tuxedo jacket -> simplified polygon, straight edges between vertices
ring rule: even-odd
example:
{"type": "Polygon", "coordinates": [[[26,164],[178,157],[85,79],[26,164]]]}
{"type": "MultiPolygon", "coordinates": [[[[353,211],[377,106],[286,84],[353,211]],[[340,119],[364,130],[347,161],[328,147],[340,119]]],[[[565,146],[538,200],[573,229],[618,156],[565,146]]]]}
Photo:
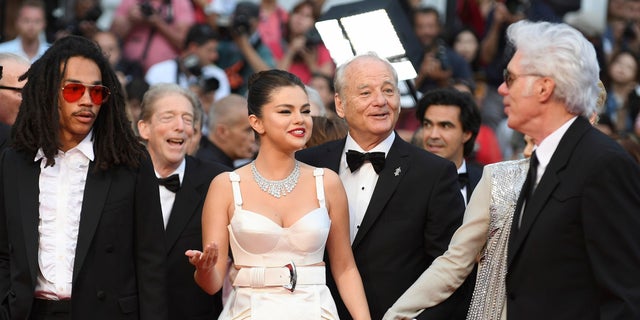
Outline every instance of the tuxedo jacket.
{"type": "Polygon", "coordinates": [[[221,172],[232,170],[222,165],[187,156],[184,176],[180,188],[175,195],[175,199],[166,228],[165,237],[167,252],[167,280],[169,299],[169,315],[171,320],[216,319],[222,310],[221,292],[212,296],[203,291],[195,282],[193,276],[195,269],[189,262],[184,252],[191,249],[202,250],[202,235],[201,216],[203,205],[211,180],[221,172]]]}
{"type": "Polygon", "coordinates": [[[511,229],[507,258],[508,268],[506,282],[508,319],[526,320],[531,319],[640,319],[640,188],[640,168],[617,143],[591,126],[586,118],[578,117],[563,136],[524,211],[520,228],[515,223],[511,229]]]}
{"type": "MultiPolygon", "coordinates": [[[[477,264],[472,271],[467,277],[460,287],[455,291],[453,295],[439,305],[432,308],[436,309],[449,308],[453,309],[449,320],[466,320],[471,301],[476,280],[477,264]]],[[[466,165],[468,180],[466,184],[466,194],[467,204],[470,200],[472,195],[482,176],[483,168],[475,162],[466,160],[466,165]]],[[[422,312],[419,316],[415,317],[419,320],[426,319],[430,319],[432,311],[427,308],[428,312],[422,312]]]]}
{"type": "MultiPolygon", "coordinates": [[[[380,173],[365,215],[352,245],[355,261],[361,275],[372,319],[381,319],[384,313],[409,286],[417,279],[433,260],[445,251],[453,233],[461,223],[464,210],[464,204],[457,179],[457,172],[453,163],[409,144],[397,135],[387,155],[384,168],[380,173]]],[[[338,173],[346,139],[342,139],[300,151],[296,154],[299,160],[318,167],[326,167],[338,173]]],[[[341,319],[352,319],[341,300],[330,272],[327,277],[329,286],[336,302],[341,319]]]]}
{"type": "MultiPolygon", "coordinates": [[[[98,319],[167,319],[165,273],[166,252],[163,239],[163,225],[159,199],[158,186],[150,159],[147,154],[138,169],[116,166],[104,171],[96,171],[94,162],[90,163],[85,185],[72,278],[71,316],[73,320],[98,319]]],[[[40,161],[34,161],[34,155],[15,151],[10,148],[4,152],[0,161],[0,299],[0,313],[9,319],[28,319],[33,302],[37,276],[39,272],[38,260],[39,188],[40,161]]]]}
{"type": "Polygon", "coordinates": [[[466,185],[467,189],[467,196],[466,198],[468,203],[475,188],[482,177],[483,169],[481,166],[474,162],[466,161],[466,165],[468,177],[469,178],[466,185]]]}

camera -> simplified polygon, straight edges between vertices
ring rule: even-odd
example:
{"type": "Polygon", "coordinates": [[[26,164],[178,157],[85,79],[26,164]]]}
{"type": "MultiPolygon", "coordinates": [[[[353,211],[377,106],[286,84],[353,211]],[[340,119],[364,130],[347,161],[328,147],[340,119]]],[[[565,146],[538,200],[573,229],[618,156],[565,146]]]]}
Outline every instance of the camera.
{"type": "Polygon", "coordinates": [[[252,31],[251,24],[253,19],[258,19],[259,15],[259,6],[252,2],[244,1],[237,3],[237,4],[232,17],[231,26],[231,31],[236,34],[243,35],[249,35],[252,31]]]}
{"type": "Polygon", "coordinates": [[[439,39],[436,46],[435,51],[435,58],[439,61],[440,61],[442,71],[443,70],[447,70],[451,68],[449,61],[446,50],[447,50],[444,43],[439,39]]]}
{"type": "Polygon", "coordinates": [[[188,72],[197,77],[201,76],[202,72],[199,59],[196,55],[192,54],[187,56],[182,60],[182,63],[184,67],[188,72]]]}
{"type": "Polygon", "coordinates": [[[147,18],[151,16],[155,13],[155,9],[154,8],[148,1],[145,1],[139,4],[140,11],[143,15],[143,16],[147,17],[147,18]]]}
{"type": "Polygon", "coordinates": [[[306,40],[305,44],[307,48],[311,49],[315,47],[322,42],[321,36],[315,27],[312,27],[305,35],[306,40]]]}
{"type": "Polygon", "coordinates": [[[101,8],[99,5],[95,5],[85,13],[83,17],[79,20],[84,21],[95,22],[101,17],[102,13],[103,13],[101,8]]]}
{"type": "Polygon", "coordinates": [[[250,17],[246,15],[242,14],[236,14],[238,15],[234,15],[232,23],[232,29],[235,33],[248,35],[250,32],[250,17]]]}

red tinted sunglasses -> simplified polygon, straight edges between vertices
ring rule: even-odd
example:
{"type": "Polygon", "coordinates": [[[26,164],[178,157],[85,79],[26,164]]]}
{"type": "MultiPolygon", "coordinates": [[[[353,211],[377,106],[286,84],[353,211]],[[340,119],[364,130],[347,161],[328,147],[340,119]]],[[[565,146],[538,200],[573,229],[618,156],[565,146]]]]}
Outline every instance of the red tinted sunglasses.
{"type": "Polygon", "coordinates": [[[84,94],[86,89],[88,89],[91,100],[94,104],[100,105],[106,102],[110,94],[110,90],[106,87],[102,85],[91,85],[79,83],[68,83],[62,87],[62,95],[65,101],[72,103],[77,101],[81,99],[84,94]]]}

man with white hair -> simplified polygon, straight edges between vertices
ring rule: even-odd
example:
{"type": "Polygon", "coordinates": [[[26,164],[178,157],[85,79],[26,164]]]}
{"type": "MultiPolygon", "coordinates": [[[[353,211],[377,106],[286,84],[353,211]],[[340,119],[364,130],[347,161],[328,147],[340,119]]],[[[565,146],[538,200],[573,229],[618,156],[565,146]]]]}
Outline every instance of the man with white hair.
{"type": "Polygon", "coordinates": [[[592,114],[600,91],[598,84],[599,66],[593,46],[579,31],[564,24],[522,22],[509,26],[507,37],[516,50],[504,73],[504,82],[497,90],[503,97],[509,127],[532,137],[537,143],[531,158],[529,176],[524,184],[513,218],[507,256],[506,294],[508,319],[610,319],[640,319],[640,275],[636,272],[640,263],[640,217],[640,169],[617,143],[594,128],[583,114],[592,114]]]}

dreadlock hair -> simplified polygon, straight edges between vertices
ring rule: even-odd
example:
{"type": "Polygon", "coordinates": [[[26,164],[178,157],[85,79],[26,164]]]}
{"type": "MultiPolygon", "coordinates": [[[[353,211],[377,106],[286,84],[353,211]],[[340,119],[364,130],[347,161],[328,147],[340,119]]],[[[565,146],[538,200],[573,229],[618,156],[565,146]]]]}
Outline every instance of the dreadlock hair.
{"type": "Polygon", "coordinates": [[[36,152],[41,148],[46,159],[46,166],[53,166],[55,162],[54,157],[60,148],[59,99],[62,81],[66,71],[68,60],[73,57],[83,57],[96,63],[101,72],[103,85],[109,88],[111,95],[101,107],[93,126],[93,136],[96,170],[106,170],[113,166],[122,165],[137,168],[141,160],[146,154],[144,147],[135,136],[125,112],[125,103],[123,90],[113,70],[97,44],[86,38],[78,36],[68,36],[58,40],[47,50],[43,56],[33,63],[27,73],[21,76],[20,80],[28,79],[22,91],[22,104],[11,134],[12,145],[15,150],[25,152],[29,155],[35,157],[36,152]]]}

